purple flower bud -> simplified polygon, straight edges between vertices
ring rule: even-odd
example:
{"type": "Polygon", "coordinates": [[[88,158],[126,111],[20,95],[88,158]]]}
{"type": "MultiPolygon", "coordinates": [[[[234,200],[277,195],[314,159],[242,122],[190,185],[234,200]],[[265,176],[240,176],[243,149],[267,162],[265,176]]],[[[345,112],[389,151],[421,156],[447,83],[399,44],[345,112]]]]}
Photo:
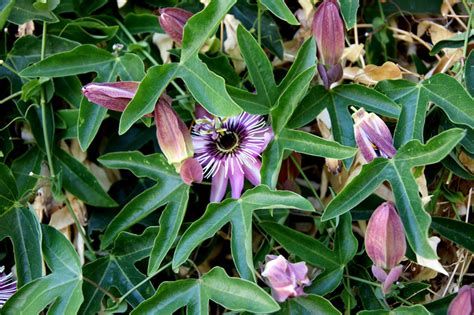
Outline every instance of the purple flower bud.
{"type": "Polygon", "coordinates": [[[361,151],[362,155],[367,162],[371,162],[374,158],[379,157],[391,158],[396,154],[396,150],[393,144],[393,139],[389,129],[382,119],[373,113],[368,114],[363,108],[361,108],[352,115],[355,123],[354,128],[355,139],[358,147],[361,151]]]}
{"type": "Polygon", "coordinates": [[[16,285],[16,281],[13,281],[13,277],[11,273],[7,275],[4,272],[4,266],[0,267],[0,308],[4,305],[7,300],[15,293],[17,289],[16,285]]]}
{"type": "Polygon", "coordinates": [[[109,83],[90,83],[82,88],[82,92],[87,99],[91,102],[112,110],[123,112],[128,104],[133,98],[138,88],[139,82],[113,82],[109,83]]]}
{"type": "Polygon", "coordinates": [[[265,279],[267,284],[271,287],[272,295],[275,300],[279,302],[284,302],[289,297],[295,297],[304,295],[303,287],[310,285],[311,281],[307,278],[308,269],[305,262],[291,263],[286,260],[282,255],[278,256],[270,255],[266,255],[266,263],[263,271],[261,274],[265,279]]]}
{"type": "Polygon", "coordinates": [[[189,18],[194,14],[184,9],[169,7],[171,8],[163,8],[159,10],[160,15],[159,18],[159,22],[164,31],[176,42],[180,44],[182,43],[183,32],[184,26],[189,18]]]}
{"type": "Polygon", "coordinates": [[[377,266],[373,265],[372,268],[372,272],[376,279],[380,281],[382,284],[382,293],[387,295],[390,291],[392,284],[398,280],[403,270],[403,266],[399,265],[391,269],[388,274],[381,268],[377,266]]]}
{"type": "Polygon", "coordinates": [[[465,285],[459,290],[457,295],[452,301],[449,306],[447,314],[450,315],[474,315],[474,288],[468,285],[465,285]]]}
{"type": "Polygon", "coordinates": [[[400,263],[405,254],[406,248],[406,243],[403,225],[399,216],[392,202],[384,202],[375,210],[369,220],[365,236],[365,244],[366,252],[373,262],[375,266],[388,270],[390,270],[400,263]]]}
{"type": "Polygon", "coordinates": [[[164,94],[160,98],[155,107],[154,115],[155,119],[157,136],[158,142],[163,153],[167,158],[169,163],[175,165],[179,173],[181,164],[187,159],[193,156],[194,152],[190,132],[187,127],[174,110],[171,105],[172,99],[164,94]]]}
{"type": "Polygon", "coordinates": [[[336,0],[325,0],[317,9],[314,15],[312,26],[313,35],[316,40],[321,63],[327,65],[335,65],[339,62],[343,53],[345,43],[344,42],[344,24],[339,12],[339,7],[336,0]]]}
{"type": "Polygon", "coordinates": [[[191,185],[193,182],[200,183],[202,182],[203,178],[203,170],[201,165],[200,164],[196,159],[192,158],[187,158],[182,164],[180,170],[180,175],[182,179],[187,185],[191,185]]]}

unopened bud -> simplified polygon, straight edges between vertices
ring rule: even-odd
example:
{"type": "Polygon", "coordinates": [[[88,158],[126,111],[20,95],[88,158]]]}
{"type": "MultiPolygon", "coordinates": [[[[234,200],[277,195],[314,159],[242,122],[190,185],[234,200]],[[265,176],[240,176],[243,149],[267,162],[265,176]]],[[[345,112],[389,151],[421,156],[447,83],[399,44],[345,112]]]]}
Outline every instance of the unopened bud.
{"type": "Polygon", "coordinates": [[[389,129],[382,119],[373,113],[369,114],[362,108],[355,112],[352,116],[354,120],[354,134],[357,145],[366,161],[369,162],[378,157],[391,158],[395,155],[397,151],[393,145],[393,139],[389,129]]]}
{"type": "Polygon", "coordinates": [[[321,64],[333,66],[339,63],[344,49],[344,24],[339,11],[339,7],[336,0],[325,0],[317,9],[314,15],[312,26],[313,35],[316,40],[321,64]]]}
{"type": "Polygon", "coordinates": [[[375,266],[388,270],[393,268],[400,263],[405,255],[406,247],[406,243],[403,225],[399,216],[392,202],[383,202],[373,213],[369,220],[365,237],[365,244],[366,252],[373,262],[375,266]]]}
{"type": "Polygon", "coordinates": [[[457,295],[452,301],[449,306],[447,314],[450,315],[472,315],[474,312],[474,288],[468,285],[465,285],[459,290],[457,295]]]}
{"type": "Polygon", "coordinates": [[[128,104],[133,98],[138,88],[139,82],[113,82],[109,83],[90,83],[83,87],[82,90],[83,95],[91,102],[111,110],[123,112],[128,104]]]}
{"type": "Polygon", "coordinates": [[[163,8],[159,10],[160,15],[159,22],[164,31],[176,42],[180,45],[182,42],[183,32],[184,26],[189,18],[194,14],[184,9],[170,7],[172,8],[163,8]]]}

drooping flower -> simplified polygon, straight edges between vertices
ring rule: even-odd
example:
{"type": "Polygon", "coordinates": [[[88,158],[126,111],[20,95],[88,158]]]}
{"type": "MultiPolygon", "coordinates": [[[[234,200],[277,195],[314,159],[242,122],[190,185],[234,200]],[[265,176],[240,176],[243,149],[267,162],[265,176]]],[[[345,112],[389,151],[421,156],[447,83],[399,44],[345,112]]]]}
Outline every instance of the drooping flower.
{"type": "Polygon", "coordinates": [[[373,213],[369,220],[365,236],[365,246],[366,252],[374,264],[372,267],[372,272],[377,279],[383,284],[382,290],[384,294],[388,293],[392,284],[397,281],[403,269],[399,264],[405,255],[406,249],[406,243],[403,225],[399,216],[392,202],[383,202],[373,213]]]}
{"type": "Polygon", "coordinates": [[[0,266],[0,308],[4,305],[9,298],[15,293],[17,288],[16,285],[16,281],[13,281],[13,277],[11,273],[9,274],[5,274],[4,271],[4,266],[0,266]]]}
{"type": "Polygon", "coordinates": [[[447,314],[450,315],[474,315],[474,288],[468,285],[464,285],[458,292],[457,296],[453,299],[449,306],[447,314]]]}
{"type": "MultiPolygon", "coordinates": [[[[173,165],[185,183],[189,185],[193,182],[201,182],[203,176],[202,169],[196,161],[188,161],[193,159],[194,152],[190,133],[185,124],[171,106],[172,100],[164,93],[155,105],[154,114],[157,133],[157,139],[161,149],[169,163],[173,165]]],[[[83,87],[82,91],[89,101],[109,109],[123,112],[134,96],[138,88],[139,82],[115,82],[111,83],[90,83],[83,87]]]]}
{"type": "Polygon", "coordinates": [[[286,260],[282,255],[277,256],[273,255],[266,255],[266,263],[261,274],[264,278],[266,282],[271,288],[273,298],[279,302],[284,302],[287,298],[305,295],[303,288],[312,284],[307,275],[308,273],[308,269],[305,262],[291,263],[286,260]]]}
{"type": "Polygon", "coordinates": [[[159,10],[160,15],[159,18],[159,22],[164,31],[176,42],[181,45],[182,41],[184,27],[188,19],[192,17],[193,13],[183,9],[171,7],[167,8],[163,8],[159,10]]]}
{"type": "Polygon", "coordinates": [[[261,164],[259,157],[272,137],[272,132],[262,116],[245,113],[226,119],[212,117],[207,113],[198,120],[193,130],[193,143],[197,161],[202,165],[205,178],[212,177],[211,202],[218,202],[223,200],[229,180],[232,192],[232,198],[240,198],[245,177],[254,185],[259,185],[261,180],[260,174],[261,164]]]}
{"type": "Polygon", "coordinates": [[[352,116],[355,123],[354,126],[354,132],[356,143],[364,158],[368,163],[377,157],[392,158],[397,152],[393,144],[393,139],[389,129],[382,119],[373,113],[367,113],[363,108],[359,108],[352,116]]]}
{"type": "Polygon", "coordinates": [[[331,84],[338,81],[342,78],[343,72],[342,66],[340,62],[344,49],[345,44],[344,39],[344,24],[339,11],[339,6],[336,0],[325,0],[317,9],[314,15],[312,25],[312,31],[317,44],[319,59],[318,67],[317,68],[326,89],[330,88],[331,84]]]}

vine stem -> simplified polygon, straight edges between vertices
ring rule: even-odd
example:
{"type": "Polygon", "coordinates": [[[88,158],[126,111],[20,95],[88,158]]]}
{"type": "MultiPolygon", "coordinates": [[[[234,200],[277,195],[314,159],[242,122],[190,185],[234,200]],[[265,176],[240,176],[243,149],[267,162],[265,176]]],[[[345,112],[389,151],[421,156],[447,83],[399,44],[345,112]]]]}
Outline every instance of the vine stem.
{"type": "Polygon", "coordinates": [[[21,95],[22,93],[22,91],[17,91],[19,92],[14,93],[7,97],[1,100],[0,99],[0,104],[2,104],[16,97],[21,95]]]}
{"type": "Polygon", "coordinates": [[[261,23],[262,9],[261,5],[260,0],[257,0],[257,6],[258,10],[257,17],[257,38],[259,46],[261,46],[261,23]]]}
{"type": "Polygon", "coordinates": [[[116,305],[117,305],[123,302],[126,297],[132,293],[141,286],[145,283],[147,282],[155,276],[160,273],[171,265],[172,262],[170,262],[160,268],[159,270],[152,274],[147,277],[143,280],[128,291],[118,299],[116,301],[116,305]]]}
{"type": "MultiPolygon", "coordinates": [[[[137,44],[137,41],[124,25],[119,20],[115,20],[121,29],[130,40],[135,44],[137,44]]],[[[154,65],[159,65],[158,61],[154,58],[146,51],[142,50],[144,51],[141,51],[146,58],[154,65]]],[[[184,96],[187,95],[185,91],[173,80],[172,79],[171,83],[176,89],[180,94],[184,96]]]]}

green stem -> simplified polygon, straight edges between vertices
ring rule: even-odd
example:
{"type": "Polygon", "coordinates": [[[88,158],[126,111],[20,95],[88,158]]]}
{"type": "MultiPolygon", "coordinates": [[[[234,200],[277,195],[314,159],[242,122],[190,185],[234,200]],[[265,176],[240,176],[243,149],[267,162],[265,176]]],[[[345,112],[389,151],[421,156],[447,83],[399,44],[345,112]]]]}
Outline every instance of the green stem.
{"type": "Polygon", "coordinates": [[[89,239],[85,233],[81,224],[80,224],[78,219],[70,203],[69,199],[65,196],[64,197],[65,202],[69,213],[73,219],[74,222],[76,226],[84,241],[87,248],[90,252],[95,261],[96,257],[97,258],[94,251],[93,247],[92,247],[89,239]]]}
{"type": "Polygon", "coordinates": [[[0,99],[0,104],[2,104],[16,97],[21,95],[22,93],[22,91],[17,91],[19,92],[14,93],[7,97],[1,100],[0,99]]]}
{"type": "Polygon", "coordinates": [[[463,53],[464,57],[467,57],[467,55],[469,39],[472,27],[472,19],[474,11],[474,10],[471,3],[471,9],[468,9],[470,7],[466,4],[466,10],[467,8],[469,13],[468,23],[467,26],[466,35],[464,41],[463,53]]]}
{"type": "Polygon", "coordinates": [[[397,295],[392,296],[397,300],[409,306],[413,306],[414,304],[404,299],[397,295]]]}
{"type": "MultiPolygon", "coordinates": [[[[133,36],[123,24],[118,20],[116,20],[117,23],[121,29],[130,40],[132,43],[136,44],[137,42],[133,36]]],[[[158,61],[150,55],[147,51],[143,50],[144,51],[141,51],[146,58],[154,65],[159,65],[158,61]]],[[[186,92],[183,90],[181,88],[173,79],[171,83],[182,96],[186,95],[186,92]]]]}
{"type": "Polygon", "coordinates": [[[260,0],[257,0],[257,6],[258,10],[257,19],[257,40],[259,45],[261,46],[261,23],[262,9],[261,5],[260,0]]]}
{"type": "Polygon", "coordinates": [[[0,59],[0,66],[3,66],[4,67],[11,72],[20,77],[19,73],[13,68],[9,65],[3,60],[0,59]]]}
{"type": "Polygon", "coordinates": [[[380,283],[370,281],[360,278],[354,276],[346,275],[345,273],[344,277],[357,281],[363,283],[373,286],[378,287],[380,287],[380,283]]]}
{"type": "Polygon", "coordinates": [[[145,283],[147,282],[155,276],[160,273],[171,265],[172,262],[170,262],[160,268],[159,270],[147,277],[142,281],[136,285],[119,298],[115,304],[117,305],[123,302],[126,297],[132,293],[141,286],[145,283]]]}

